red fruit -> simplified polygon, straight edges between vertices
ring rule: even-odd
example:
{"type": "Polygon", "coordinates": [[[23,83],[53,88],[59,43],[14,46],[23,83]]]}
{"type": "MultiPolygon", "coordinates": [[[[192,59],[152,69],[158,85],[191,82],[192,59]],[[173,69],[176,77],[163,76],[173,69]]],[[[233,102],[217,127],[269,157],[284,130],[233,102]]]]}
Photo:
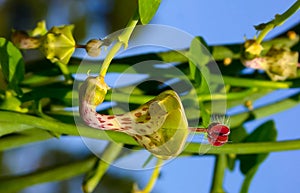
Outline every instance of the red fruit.
{"type": "Polygon", "coordinates": [[[208,126],[207,131],[208,135],[208,139],[209,143],[213,145],[214,146],[220,146],[225,144],[228,140],[228,136],[230,133],[230,128],[229,130],[228,126],[218,123],[214,123],[216,122],[212,123],[208,126]]]}

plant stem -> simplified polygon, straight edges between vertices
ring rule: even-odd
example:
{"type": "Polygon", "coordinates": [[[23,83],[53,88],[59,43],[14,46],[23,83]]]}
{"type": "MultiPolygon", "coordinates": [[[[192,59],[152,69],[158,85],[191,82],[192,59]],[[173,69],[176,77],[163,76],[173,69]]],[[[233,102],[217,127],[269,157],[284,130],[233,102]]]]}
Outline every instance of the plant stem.
{"type": "MultiPolygon", "coordinates": [[[[117,142],[127,144],[134,145],[138,145],[136,141],[129,136],[123,133],[110,131],[106,131],[84,127],[68,124],[61,123],[56,121],[47,120],[40,118],[28,115],[10,112],[0,112],[0,121],[9,121],[21,124],[30,125],[33,127],[64,134],[86,137],[117,142]]],[[[215,154],[226,153],[241,154],[264,153],[270,152],[279,151],[295,150],[300,149],[300,139],[296,140],[273,142],[245,143],[239,143],[227,144],[221,147],[215,147],[213,149],[210,145],[195,143],[189,143],[185,149],[183,153],[199,153],[200,146],[208,146],[203,149],[209,149],[208,154],[215,154]]],[[[40,132],[36,131],[30,134],[34,134],[30,136],[28,132],[28,137],[22,141],[20,136],[9,136],[5,137],[0,140],[0,150],[3,150],[22,145],[43,139],[48,139],[52,137],[49,133],[44,132],[40,132]],[[41,137],[38,135],[34,135],[35,133],[36,132],[40,133],[41,137]],[[10,137],[14,137],[11,140],[10,137]]]]}
{"type": "Polygon", "coordinates": [[[63,74],[65,78],[65,83],[69,85],[71,85],[73,83],[73,79],[70,72],[69,71],[68,67],[67,65],[60,62],[56,62],[55,64],[57,64],[63,74]]]}
{"type": "Polygon", "coordinates": [[[253,79],[241,78],[226,76],[222,76],[226,85],[227,84],[234,86],[249,87],[272,88],[270,89],[284,89],[289,88],[292,86],[292,82],[287,82],[289,81],[283,82],[278,82],[263,80],[257,80],[253,79]]]}
{"type": "Polygon", "coordinates": [[[206,154],[255,154],[262,153],[275,152],[293,150],[299,150],[300,148],[300,139],[296,140],[291,140],[272,142],[268,142],[246,143],[237,143],[227,144],[221,147],[213,147],[209,144],[205,144],[189,143],[185,149],[184,148],[184,153],[198,153],[203,154],[206,152],[199,152],[200,147],[200,145],[203,150],[207,151],[206,154]],[[208,151],[206,150],[209,149],[208,151]]]}
{"type": "Polygon", "coordinates": [[[136,191],[133,193],[150,193],[152,190],[156,182],[160,172],[161,166],[163,162],[163,160],[161,159],[157,159],[157,160],[154,170],[148,183],[144,189],[140,191],[136,191]]]}
{"type": "MultiPolygon", "coordinates": [[[[126,134],[117,132],[100,130],[84,126],[78,126],[70,124],[67,124],[56,121],[48,120],[41,118],[19,113],[10,112],[6,112],[0,111],[0,122],[10,122],[33,126],[31,127],[59,133],[78,136],[82,136],[86,137],[112,141],[119,142],[125,142],[131,144],[137,144],[134,139],[127,135],[126,134]]],[[[2,129],[1,126],[0,124],[0,129],[2,129]]],[[[0,140],[0,144],[1,142],[3,140],[0,140]]]]}
{"type": "Polygon", "coordinates": [[[123,145],[112,142],[110,142],[104,150],[101,156],[101,159],[98,159],[96,163],[92,169],[88,172],[85,178],[83,183],[82,188],[85,193],[89,193],[93,192],[96,187],[101,179],[108,169],[110,165],[117,157],[121,151],[123,147],[123,145]]]}
{"type": "MultiPolygon", "coordinates": [[[[119,72],[121,70],[123,71],[120,65],[124,66],[127,65],[131,65],[147,60],[158,60],[166,62],[166,63],[171,62],[177,62],[184,63],[188,61],[188,58],[183,55],[178,53],[183,53],[187,52],[187,49],[182,49],[184,50],[175,51],[157,52],[137,55],[135,56],[130,56],[122,58],[112,60],[112,65],[119,67],[113,71],[119,72]]],[[[208,46],[212,51],[211,55],[215,60],[220,61],[226,59],[224,58],[239,59],[240,57],[240,52],[241,44],[230,44],[232,45],[220,46],[222,45],[212,46],[208,46]]],[[[287,37],[280,37],[270,40],[262,42],[262,45],[265,51],[270,49],[271,46],[278,45],[285,47],[289,47],[290,48],[299,43],[299,36],[292,40],[287,37]]],[[[72,73],[76,73],[78,69],[78,64],[81,60],[72,57],[69,64],[69,68],[72,73]]],[[[94,61],[85,61],[85,66],[81,66],[82,71],[86,71],[92,69],[96,71],[95,64],[99,63],[98,61],[94,61]]],[[[40,64],[38,60],[36,65],[40,64]]]]}
{"type": "Polygon", "coordinates": [[[13,176],[1,177],[0,184],[0,193],[15,192],[17,192],[22,189],[32,185],[53,181],[58,181],[68,179],[86,172],[92,168],[94,163],[95,163],[96,159],[95,157],[91,157],[84,160],[73,162],[63,165],[61,165],[45,169],[28,174],[17,176],[13,176]]]}
{"type": "MultiPolygon", "coordinates": [[[[0,144],[0,151],[2,151],[14,148],[25,145],[29,143],[46,140],[53,138],[53,134],[52,136],[48,131],[46,131],[39,129],[31,129],[17,133],[14,135],[5,136],[1,137],[0,144]]],[[[14,129],[16,129],[21,126],[15,126],[16,128],[14,129]]]]}
{"type": "Polygon", "coordinates": [[[227,165],[227,161],[226,154],[220,154],[216,156],[216,158],[214,170],[214,175],[212,184],[210,193],[223,193],[225,192],[223,188],[223,182],[225,171],[227,165]]]}
{"type": "Polygon", "coordinates": [[[134,28],[138,22],[139,18],[137,13],[135,13],[135,14],[130,20],[128,23],[127,27],[124,30],[121,35],[118,36],[118,40],[113,46],[104,60],[100,70],[99,76],[101,77],[105,77],[106,74],[110,64],[112,60],[116,54],[120,49],[122,46],[123,44],[125,49],[127,48],[128,42],[134,28]]]}
{"type": "Polygon", "coordinates": [[[163,160],[161,159],[157,159],[157,162],[155,168],[149,181],[147,185],[144,190],[145,193],[151,192],[151,191],[153,188],[157,179],[159,176],[160,171],[162,163],[163,163],[163,160]]]}
{"type": "Polygon", "coordinates": [[[258,36],[256,41],[260,44],[263,40],[266,35],[274,28],[277,26],[281,25],[290,17],[300,8],[300,0],[297,0],[289,9],[282,14],[281,15],[277,15],[274,17],[276,18],[269,22],[268,22],[264,28],[260,33],[258,36]]]}

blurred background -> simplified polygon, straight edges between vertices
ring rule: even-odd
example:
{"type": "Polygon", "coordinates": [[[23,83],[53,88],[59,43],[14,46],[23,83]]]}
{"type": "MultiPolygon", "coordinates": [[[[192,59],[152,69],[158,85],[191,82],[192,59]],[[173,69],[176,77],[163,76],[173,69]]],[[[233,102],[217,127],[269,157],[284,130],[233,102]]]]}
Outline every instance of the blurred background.
{"type": "MultiPolygon", "coordinates": [[[[243,42],[245,37],[250,38],[257,34],[253,26],[262,22],[266,22],[273,18],[275,14],[285,12],[295,1],[291,0],[277,1],[267,0],[263,1],[255,0],[247,1],[231,0],[225,1],[181,0],[163,0],[158,12],[151,23],[172,26],[196,36],[203,36],[209,45],[226,44],[243,42]]],[[[34,28],[38,21],[46,20],[48,29],[56,25],[75,24],[74,35],[79,44],[93,38],[101,38],[125,26],[135,9],[136,1],[88,0],[0,0],[0,35],[9,39],[12,29],[25,30],[34,28]]],[[[3,160],[0,174],[17,174],[31,171],[36,168],[50,165],[54,163],[64,162],[84,157],[90,153],[79,137],[63,137],[59,140],[53,139],[38,144],[34,144],[11,150],[1,154],[3,160]]],[[[195,193],[204,193],[209,192],[213,173],[214,159],[211,155],[198,157],[187,157],[176,159],[163,167],[161,176],[154,189],[154,193],[180,193],[184,192],[195,193]]],[[[284,192],[296,192],[300,180],[299,176],[300,166],[300,150],[288,152],[272,153],[262,165],[253,180],[250,192],[262,193],[269,192],[277,193],[284,192]]],[[[145,186],[152,171],[133,171],[112,167],[95,192],[108,193],[129,192],[134,181],[138,182],[140,186],[145,186]]],[[[300,110],[299,104],[297,107],[257,121],[248,123],[245,128],[250,131],[267,119],[274,119],[278,130],[278,140],[295,139],[299,133],[298,118],[300,110]]],[[[76,193],[81,192],[82,175],[71,180],[38,185],[27,189],[21,193],[33,193],[37,192],[50,193],[55,192],[76,193]]],[[[230,193],[238,192],[243,181],[243,177],[237,165],[233,172],[226,171],[225,182],[225,189],[230,193]]],[[[294,15],[283,25],[272,31],[266,38],[271,38],[285,31],[300,22],[300,12],[294,15]]],[[[254,108],[272,100],[276,100],[278,96],[284,97],[300,90],[294,89],[288,92],[280,91],[272,94],[254,103],[254,108]]],[[[246,109],[242,107],[227,110],[229,115],[246,109]]],[[[78,57],[81,53],[76,53],[78,57]]]]}

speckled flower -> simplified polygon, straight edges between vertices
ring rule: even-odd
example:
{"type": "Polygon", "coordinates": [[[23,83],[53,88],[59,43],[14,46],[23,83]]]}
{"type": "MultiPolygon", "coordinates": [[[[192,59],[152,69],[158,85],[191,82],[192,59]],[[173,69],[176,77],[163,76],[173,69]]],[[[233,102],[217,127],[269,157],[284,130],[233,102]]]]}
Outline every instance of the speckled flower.
{"type": "Polygon", "coordinates": [[[138,108],[124,114],[112,115],[104,115],[96,112],[96,106],[100,104],[103,101],[108,88],[102,79],[98,77],[90,77],[81,85],[79,98],[80,102],[80,114],[85,123],[91,127],[103,130],[111,130],[125,133],[133,137],[140,145],[144,147],[154,155],[159,158],[164,159],[169,159],[172,157],[176,156],[182,151],[188,134],[188,125],[186,116],[179,97],[175,92],[171,90],[163,92],[148,102],[142,105],[138,108]]]}
{"type": "Polygon", "coordinates": [[[297,72],[298,60],[299,55],[298,52],[291,51],[289,48],[280,48],[272,47],[264,56],[255,58],[250,60],[244,60],[242,61],[245,66],[248,67],[255,69],[259,69],[264,70],[273,81],[277,81],[284,80],[288,78],[293,78],[297,76],[297,72]]]}

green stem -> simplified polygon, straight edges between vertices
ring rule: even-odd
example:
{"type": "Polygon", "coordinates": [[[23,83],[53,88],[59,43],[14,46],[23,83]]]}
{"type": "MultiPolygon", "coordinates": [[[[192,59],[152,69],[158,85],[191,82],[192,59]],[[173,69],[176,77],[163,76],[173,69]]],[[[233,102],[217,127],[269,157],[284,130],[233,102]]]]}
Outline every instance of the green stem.
{"type": "Polygon", "coordinates": [[[159,176],[160,171],[162,163],[163,163],[163,160],[161,159],[157,159],[157,162],[154,170],[148,183],[144,189],[145,190],[143,190],[139,193],[150,193],[152,190],[157,180],[157,179],[159,176]]]}
{"type": "Polygon", "coordinates": [[[64,75],[66,84],[71,85],[73,83],[73,79],[67,65],[60,62],[56,62],[55,64],[57,64],[63,74],[64,75]]]}
{"type": "MultiPolygon", "coordinates": [[[[269,142],[249,143],[245,143],[227,144],[221,147],[217,148],[212,148],[207,152],[210,154],[231,153],[240,154],[263,153],[271,152],[276,151],[283,151],[300,149],[300,140],[288,140],[290,141],[269,142]]],[[[20,118],[25,119],[30,119],[25,123],[32,125],[38,126],[39,128],[63,133],[71,135],[79,135],[76,126],[57,122],[49,123],[52,121],[45,120],[38,118],[26,115],[16,113],[0,112],[0,120],[5,119],[9,120],[14,119],[17,123],[20,118]],[[36,123],[41,121],[41,123],[37,124],[36,123]]],[[[99,139],[121,142],[132,145],[137,145],[136,141],[135,141],[130,137],[121,133],[115,132],[111,132],[88,128],[87,126],[81,129],[88,130],[89,131],[81,132],[81,136],[92,138],[99,139]]],[[[189,143],[184,151],[186,153],[198,153],[200,148],[201,144],[195,143],[189,143]]],[[[6,150],[5,145],[8,143],[5,143],[5,138],[0,140],[0,144],[1,150],[6,150]]],[[[51,138],[51,135],[45,132],[41,132],[46,139],[51,138]]],[[[9,145],[14,142],[15,145],[18,144],[18,140],[11,140],[9,145]]],[[[203,144],[202,145],[207,147],[202,149],[208,149],[212,146],[203,144]]],[[[40,138],[36,135],[35,139],[37,140],[40,138]]],[[[30,142],[30,138],[28,138],[28,142],[30,142]]],[[[35,142],[32,139],[31,142],[35,142]]],[[[22,120],[18,122],[23,122],[22,120]]]]}
{"type": "Polygon", "coordinates": [[[28,130],[33,128],[29,125],[26,125],[17,123],[9,122],[0,122],[0,137],[5,136],[3,135],[10,134],[16,132],[22,132],[24,130],[28,130]]]}
{"type": "MultiPolygon", "coordinates": [[[[242,99],[253,94],[258,92],[260,90],[256,88],[251,88],[244,91],[237,92],[233,93],[223,94],[199,94],[198,96],[198,100],[203,101],[222,100],[233,100],[242,99]]],[[[148,95],[133,95],[135,94],[130,95],[129,100],[128,99],[128,94],[124,93],[114,93],[113,95],[109,93],[109,94],[106,95],[105,100],[110,100],[112,96],[114,96],[113,97],[112,101],[128,103],[128,102],[134,104],[143,104],[154,98],[154,96],[148,95]]],[[[182,99],[183,101],[185,98],[185,96],[183,96],[182,99]]]]}
{"type": "Polygon", "coordinates": [[[263,40],[266,35],[274,28],[277,26],[281,25],[290,17],[300,8],[300,0],[297,0],[289,9],[282,14],[281,15],[277,15],[274,17],[276,18],[269,22],[268,22],[264,28],[260,33],[258,36],[256,41],[260,44],[263,40]]]}
{"type": "Polygon", "coordinates": [[[287,110],[300,104],[299,103],[298,97],[300,96],[298,92],[297,94],[283,100],[274,102],[261,107],[255,109],[251,112],[248,111],[234,115],[230,117],[231,123],[232,124],[230,124],[232,128],[236,127],[244,123],[248,120],[249,116],[254,115],[255,119],[259,119],[265,117],[287,110]]]}
{"type": "Polygon", "coordinates": [[[190,153],[211,154],[257,154],[262,153],[275,152],[293,150],[299,150],[300,148],[300,139],[296,140],[291,140],[272,142],[268,142],[246,143],[237,143],[227,144],[221,147],[213,147],[209,144],[205,144],[189,143],[186,148],[185,147],[184,153],[190,153]],[[203,152],[199,151],[200,147],[205,151],[206,152],[203,152]],[[208,151],[206,150],[209,149],[208,151]]]}
{"type": "Polygon", "coordinates": [[[102,64],[99,75],[101,77],[105,77],[106,74],[110,64],[112,60],[116,54],[120,49],[122,46],[123,44],[125,49],[127,48],[128,42],[134,28],[138,22],[139,18],[137,13],[135,13],[135,14],[130,20],[128,23],[128,24],[124,30],[121,35],[118,36],[118,40],[111,49],[102,64]]]}
{"type": "Polygon", "coordinates": [[[89,172],[86,176],[83,183],[82,188],[85,193],[89,193],[93,192],[96,187],[101,179],[108,169],[110,165],[117,157],[121,151],[123,147],[123,145],[112,142],[110,142],[105,149],[101,156],[101,159],[98,159],[94,167],[89,172]]]}
{"type": "MultiPolygon", "coordinates": [[[[126,134],[117,132],[100,130],[84,126],[78,126],[70,124],[67,124],[56,121],[48,120],[41,118],[19,113],[10,112],[6,112],[0,111],[0,122],[10,122],[33,126],[32,127],[34,128],[38,128],[43,129],[49,131],[65,134],[79,136],[83,136],[91,138],[95,138],[99,139],[112,141],[119,142],[127,142],[131,144],[137,144],[134,139],[127,135],[126,134]]],[[[0,124],[0,129],[2,129],[1,126],[0,124]]],[[[0,142],[2,141],[1,139],[0,142]]]]}
{"type": "Polygon", "coordinates": [[[283,82],[278,82],[263,80],[259,80],[243,78],[239,78],[227,76],[222,76],[226,85],[227,84],[234,86],[247,87],[259,87],[263,88],[280,89],[284,89],[289,88],[294,84],[291,82],[287,82],[289,81],[283,82]]]}
{"type": "MultiPolygon", "coordinates": [[[[25,145],[29,143],[46,140],[53,138],[53,134],[52,136],[49,132],[39,129],[28,129],[28,130],[20,132],[14,135],[12,135],[1,137],[0,144],[0,151],[11,149],[25,145]]],[[[17,127],[15,127],[15,130],[17,130],[20,125],[17,127]]]]}
{"type": "Polygon", "coordinates": [[[227,165],[227,161],[226,154],[220,154],[216,156],[216,158],[214,170],[214,175],[212,184],[210,193],[223,193],[225,192],[223,188],[223,182],[225,171],[227,165]]]}
{"type": "MultiPolygon", "coordinates": [[[[92,138],[112,141],[127,144],[134,145],[138,145],[136,141],[129,136],[123,133],[110,131],[106,131],[94,129],[88,127],[84,127],[68,124],[61,123],[56,121],[52,121],[28,115],[10,112],[0,112],[0,121],[12,122],[21,124],[30,125],[33,127],[46,130],[64,134],[87,137],[92,138]]],[[[205,149],[212,148],[207,152],[210,154],[231,153],[240,154],[263,153],[277,151],[283,151],[300,149],[300,140],[292,140],[288,141],[271,142],[249,143],[245,143],[227,144],[221,147],[217,148],[213,148],[209,145],[194,143],[189,143],[183,153],[199,153],[200,145],[207,146],[205,149]]],[[[26,140],[22,141],[22,137],[17,135],[16,136],[9,136],[1,138],[0,143],[0,150],[3,150],[22,145],[32,142],[41,140],[40,136],[34,135],[33,131],[33,136],[29,135],[26,140]],[[13,137],[13,139],[9,138],[13,137]]],[[[42,139],[47,139],[51,138],[51,135],[45,132],[40,132],[42,139]]]]}
{"type": "Polygon", "coordinates": [[[258,92],[258,89],[256,88],[249,88],[251,89],[247,89],[247,90],[234,93],[222,94],[205,94],[199,95],[198,100],[203,101],[223,100],[231,100],[244,99],[244,98],[249,96],[253,94],[258,92]]]}
{"type": "Polygon", "coordinates": [[[69,163],[64,165],[60,165],[53,167],[45,169],[28,174],[17,176],[13,176],[1,177],[0,184],[0,193],[15,192],[19,192],[20,190],[32,185],[49,182],[52,181],[59,181],[71,178],[86,172],[92,168],[94,163],[96,159],[97,158],[93,157],[83,160],[69,163]]]}
{"type": "MultiPolygon", "coordinates": [[[[178,53],[185,53],[189,49],[182,49],[184,50],[173,51],[159,52],[143,54],[132,56],[125,57],[123,58],[113,59],[111,68],[116,67],[113,71],[120,72],[124,71],[123,68],[127,69],[127,65],[133,65],[140,62],[147,60],[158,60],[163,61],[167,63],[170,62],[177,62],[186,63],[188,60],[188,58],[182,54],[178,53]]],[[[241,44],[232,44],[224,46],[220,45],[214,46],[209,46],[209,49],[212,50],[212,55],[215,61],[220,61],[226,59],[224,58],[238,59],[240,58],[241,44]]],[[[280,37],[270,40],[262,42],[262,44],[264,51],[269,50],[271,46],[278,45],[291,48],[292,47],[299,43],[299,35],[296,39],[290,39],[287,37],[280,37]]],[[[89,61],[85,60],[85,65],[80,66],[83,73],[89,70],[93,71],[97,71],[97,64],[100,62],[91,60],[89,61]]],[[[69,69],[72,73],[76,73],[78,70],[78,64],[80,64],[81,60],[76,58],[71,58],[69,65],[69,69]]],[[[38,67],[41,61],[36,61],[33,65],[37,66],[36,70],[39,69],[38,67]]],[[[27,79],[23,82],[28,81],[27,79]]]]}
{"type": "Polygon", "coordinates": [[[271,23],[267,25],[260,33],[257,38],[256,42],[259,44],[263,41],[264,37],[275,27],[273,23],[271,23]]]}

